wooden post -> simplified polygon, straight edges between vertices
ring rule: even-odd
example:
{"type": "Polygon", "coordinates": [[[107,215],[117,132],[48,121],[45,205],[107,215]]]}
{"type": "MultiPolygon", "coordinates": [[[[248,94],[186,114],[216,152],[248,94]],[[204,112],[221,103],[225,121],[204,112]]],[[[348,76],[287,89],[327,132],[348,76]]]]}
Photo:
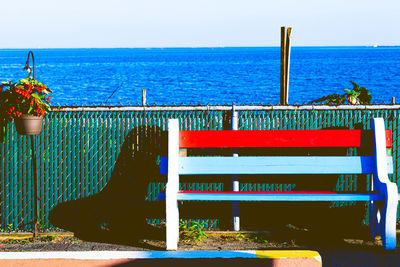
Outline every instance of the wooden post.
{"type": "MultiPolygon", "coordinates": [[[[232,201],[232,219],[233,227],[234,231],[240,231],[240,227],[239,206],[239,202],[237,201],[232,201]]],[[[232,109],[231,128],[233,130],[238,130],[238,113],[239,112],[235,111],[235,107],[236,106],[232,105],[232,109]]],[[[238,175],[233,175],[232,178],[232,191],[239,191],[239,182],[238,175]]],[[[235,152],[234,150],[232,156],[234,157],[238,157],[238,156],[237,149],[235,152]]]]}
{"type": "Polygon", "coordinates": [[[289,27],[281,27],[281,69],[280,86],[281,90],[280,95],[280,104],[282,105],[286,105],[288,104],[289,78],[289,73],[290,51],[290,46],[291,28],[289,27]]]}
{"type": "Polygon", "coordinates": [[[282,105],[286,105],[285,95],[286,95],[285,89],[286,90],[285,86],[286,76],[286,67],[285,69],[286,63],[285,64],[286,58],[285,56],[286,52],[286,36],[287,38],[286,31],[286,27],[281,27],[281,61],[280,65],[281,69],[280,78],[280,104],[282,105]]]}
{"type": "Polygon", "coordinates": [[[147,105],[146,100],[146,89],[142,89],[142,106],[146,106],[147,105]]]}
{"type": "Polygon", "coordinates": [[[396,102],[395,101],[395,97],[392,97],[392,102],[390,103],[394,105],[396,102]]]}
{"type": "Polygon", "coordinates": [[[291,31],[292,30],[289,26],[287,29],[286,37],[285,62],[286,66],[285,67],[285,74],[286,72],[285,79],[285,105],[288,105],[289,93],[289,79],[290,61],[290,57],[291,45],[290,47],[291,31]]]}

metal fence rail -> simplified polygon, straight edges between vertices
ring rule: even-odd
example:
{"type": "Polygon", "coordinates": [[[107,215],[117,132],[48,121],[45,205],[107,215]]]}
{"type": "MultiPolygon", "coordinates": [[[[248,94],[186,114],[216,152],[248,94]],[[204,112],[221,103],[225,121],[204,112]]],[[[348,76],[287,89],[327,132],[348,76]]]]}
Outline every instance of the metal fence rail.
{"type": "MultiPolygon", "coordinates": [[[[60,203],[108,193],[112,186],[132,175],[132,161],[144,155],[146,172],[139,171],[144,178],[141,182],[139,177],[133,172],[135,191],[142,190],[142,194],[138,193],[130,199],[149,207],[147,216],[153,222],[157,222],[164,217],[160,207],[153,201],[165,186],[165,177],[157,174],[158,170],[147,166],[157,167],[159,156],[166,153],[165,134],[168,118],[179,118],[182,130],[211,130],[230,129],[232,106],[186,106],[166,107],[65,107],[55,108],[45,118],[42,132],[37,138],[37,157],[38,165],[40,206],[40,223],[42,227],[49,227],[49,212],[60,203]],[[154,207],[149,204],[154,203],[154,207]]],[[[239,120],[239,130],[250,129],[315,129],[338,127],[368,129],[371,117],[384,117],[387,128],[393,130],[393,143],[394,173],[390,178],[399,184],[399,134],[399,105],[374,105],[370,106],[235,106],[239,120]]],[[[17,134],[12,123],[7,129],[4,143],[0,144],[0,228],[5,229],[31,229],[30,223],[33,217],[33,189],[30,169],[31,161],[29,138],[17,134]]],[[[291,182],[277,182],[251,181],[244,179],[239,190],[290,190],[297,186],[291,182]]],[[[336,190],[356,191],[363,190],[370,185],[351,175],[341,177],[335,180],[336,190]]],[[[220,190],[230,186],[226,178],[222,177],[200,183],[188,180],[181,188],[220,190]]],[[[219,226],[218,215],[212,223],[214,228],[219,226]]],[[[332,203],[331,207],[343,206],[343,203],[332,203]]],[[[107,202],[111,202],[116,196],[112,194],[107,202]]],[[[345,153],[356,153],[354,150],[345,153]]]]}

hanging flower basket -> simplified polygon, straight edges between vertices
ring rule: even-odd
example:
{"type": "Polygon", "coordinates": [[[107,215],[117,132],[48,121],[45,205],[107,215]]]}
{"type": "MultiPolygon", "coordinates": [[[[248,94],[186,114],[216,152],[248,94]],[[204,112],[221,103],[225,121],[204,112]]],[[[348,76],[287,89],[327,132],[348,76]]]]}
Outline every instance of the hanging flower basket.
{"type": "Polygon", "coordinates": [[[41,133],[43,118],[43,116],[37,116],[29,114],[23,114],[19,117],[14,119],[14,123],[18,134],[23,135],[37,135],[41,133]]]}
{"type": "Polygon", "coordinates": [[[35,65],[32,51],[30,51],[24,69],[29,71],[28,77],[17,82],[8,81],[0,83],[0,122],[2,134],[0,134],[0,142],[4,140],[5,132],[5,125],[13,119],[18,133],[24,135],[35,135],[40,134],[42,126],[43,116],[51,110],[50,105],[50,96],[46,96],[52,92],[46,85],[36,80],[35,79],[35,65]],[[32,55],[33,65],[33,77],[30,77],[32,70],[29,66],[30,55],[32,55]]]}

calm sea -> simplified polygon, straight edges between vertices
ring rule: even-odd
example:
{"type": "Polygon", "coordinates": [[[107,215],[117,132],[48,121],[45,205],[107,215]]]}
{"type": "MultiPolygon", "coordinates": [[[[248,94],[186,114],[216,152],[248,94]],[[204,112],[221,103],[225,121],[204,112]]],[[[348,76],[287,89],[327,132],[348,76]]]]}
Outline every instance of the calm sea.
{"type": "MultiPolygon", "coordinates": [[[[147,101],[151,104],[199,104],[230,104],[234,103],[275,104],[279,102],[280,82],[280,51],[279,47],[261,48],[178,48],[126,49],[40,49],[34,50],[36,73],[36,79],[48,85],[54,91],[51,102],[63,105],[103,104],[110,105],[132,105],[141,101],[141,90],[147,88],[147,101]]],[[[400,103],[400,47],[293,47],[291,55],[289,104],[306,103],[327,94],[342,93],[345,88],[351,88],[351,80],[371,90],[373,101],[389,103],[393,95],[400,103]]],[[[0,81],[11,80],[15,81],[26,76],[27,72],[22,71],[29,50],[4,50],[0,51],[0,81]]]]}

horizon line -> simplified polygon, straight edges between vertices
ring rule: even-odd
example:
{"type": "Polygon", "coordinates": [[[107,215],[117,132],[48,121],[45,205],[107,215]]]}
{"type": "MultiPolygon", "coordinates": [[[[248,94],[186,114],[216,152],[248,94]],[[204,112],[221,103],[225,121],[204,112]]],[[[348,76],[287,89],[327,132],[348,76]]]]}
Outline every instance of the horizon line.
{"type": "MultiPolygon", "coordinates": [[[[38,47],[34,48],[30,47],[22,48],[0,48],[0,50],[26,50],[55,49],[165,49],[194,48],[192,49],[203,48],[213,49],[216,48],[280,48],[280,46],[163,46],[155,46],[143,47],[138,47],[38,47]]],[[[399,45],[301,45],[291,46],[293,49],[294,47],[301,48],[307,48],[322,47],[320,48],[327,47],[325,48],[334,47],[342,47],[346,48],[357,47],[369,47],[373,48],[386,47],[400,47],[400,43],[399,45]]]]}

